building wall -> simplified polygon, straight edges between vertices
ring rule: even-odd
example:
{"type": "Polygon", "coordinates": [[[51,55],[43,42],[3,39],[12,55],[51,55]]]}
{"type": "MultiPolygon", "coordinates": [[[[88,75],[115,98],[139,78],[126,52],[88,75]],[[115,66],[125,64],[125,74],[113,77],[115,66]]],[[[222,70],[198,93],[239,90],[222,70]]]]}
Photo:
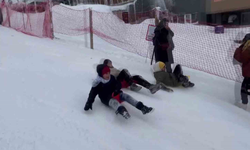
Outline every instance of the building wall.
{"type": "Polygon", "coordinates": [[[250,0],[210,0],[209,5],[207,5],[208,22],[210,23],[228,25],[249,25],[250,23],[250,0]],[[237,18],[232,22],[229,21],[230,16],[237,16],[237,18]]]}
{"type": "Polygon", "coordinates": [[[236,11],[241,10],[250,9],[250,0],[210,0],[211,6],[210,11],[207,12],[209,13],[213,13],[211,14],[226,12],[236,11]]]}
{"type": "Polygon", "coordinates": [[[206,12],[206,0],[175,0],[175,7],[173,11],[176,13],[193,13],[197,12],[201,13],[206,12]]]}
{"type": "Polygon", "coordinates": [[[209,0],[175,0],[175,5],[173,9],[173,13],[180,14],[192,14],[197,13],[198,17],[197,20],[201,22],[205,22],[206,20],[206,18],[207,8],[210,8],[206,6],[208,5],[206,4],[210,4],[206,2],[209,0]]]}

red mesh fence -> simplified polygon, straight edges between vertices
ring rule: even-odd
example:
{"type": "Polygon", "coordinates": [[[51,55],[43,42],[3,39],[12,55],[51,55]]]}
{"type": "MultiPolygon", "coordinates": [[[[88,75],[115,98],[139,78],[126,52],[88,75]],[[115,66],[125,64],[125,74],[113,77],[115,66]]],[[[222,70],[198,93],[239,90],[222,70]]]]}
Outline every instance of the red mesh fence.
{"type": "Polygon", "coordinates": [[[3,4],[1,5],[3,20],[2,25],[8,27],[12,28],[16,30],[33,36],[42,37],[47,37],[52,38],[53,32],[52,33],[51,23],[51,19],[50,15],[49,6],[45,3],[40,4],[35,7],[34,5],[27,5],[23,3],[14,4],[10,4],[6,3],[8,4],[3,4]]]}
{"type": "MultiPolygon", "coordinates": [[[[240,65],[233,65],[233,54],[235,50],[239,45],[233,41],[236,40],[242,40],[246,33],[250,32],[250,28],[246,27],[229,28],[225,28],[225,34],[215,34],[213,26],[204,25],[184,24],[184,16],[178,16],[180,17],[175,19],[181,23],[170,23],[171,28],[175,34],[174,38],[175,48],[173,52],[174,56],[175,62],[191,68],[199,70],[225,78],[236,81],[241,81],[242,79],[240,65]]],[[[93,11],[93,33],[108,42],[120,48],[144,57],[151,57],[153,49],[152,43],[145,40],[149,23],[154,25],[155,21],[152,14],[154,13],[147,12],[147,14],[140,14],[136,17],[141,19],[139,24],[127,24],[118,17],[123,15],[93,11]],[[152,18],[152,19],[145,19],[147,18],[152,18]]],[[[57,6],[53,8],[53,13],[54,31],[57,33],[62,33],[68,35],[79,35],[89,33],[89,10],[76,11],[62,6],[57,6]]],[[[168,13],[167,15],[172,17],[172,22],[177,16],[168,13]]],[[[191,21],[186,18],[187,22],[197,22],[195,21],[191,21]]]]}
{"type": "Polygon", "coordinates": [[[154,20],[150,20],[149,22],[144,22],[140,24],[126,24],[121,20],[117,17],[111,13],[106,13],[93,11],[93,26],[94,34],[105,40],[110,43],[116,46],[126,50],[140,55],[146,57],[147,55],[148,46],[149,46],[151,42],[149,44],[145,39],[148,26],[149,25],[147,24],[154,23],[154,20]],[[102,35],[106,35],[105,37],[102,35]]]}
{"type": "MultiPolygon", "coordinates": [[[[177,16],[173,14],[167,14],[172,23],[169,24],[170,28],[174,31],[175,35],[173,40],[175,44],[174,55],[175,62],[187,67],[199,70],[235,81],[242,81],[241,70],[240,66],[233,63],[233,56],[235,49],[240,45],[234,42],[236,40],[242,40],[247,33],[250,33],[250,28],[246,27],[234,26],[234,29],[227,25],[223,34],[215,34],[214,30],[214,26],[203,25],[199,24],[184,24],[184,22],[198,22],[189,19],[182,16],[177,16]],[[179,20],[179,23],[175,23],[175,20],[179,20]]],[[[153,43],[145,40],[149,23],[150,24],[155,24],[154,13],[150,12],[146,14],[140,14],[135,18],[139,19],[140,24],[127,24],[119,18],[123,15],[115,15],[112,13],[107,13],[94,11],[92,12],[93,26],[93,33],[108,42],[120,48],[144,57],[149,57],[150,59],[153,49],[153,43]]],[[[53,16],[53,25],[54,33],[58,33],[73,36],[83,35],[89,33],[90,31],[89,9],[83,10],[75,10],[61,5],[53,6],[52,12],[53,16]]],[[[33,16],[30,14],[25,17],[25,13],[11,12],[15,10],[10,9],[11,18],[11,22],[18,22],[11,26],[17,29],[25,29],[25,31],[33,31],[37,29],[44,29],[44,25],[36,22],[43,20],[46,15],[42,12],[33,16]],[[16,20],[12,18],[19,18],[16,20]],[[35,29],[32,28],[34,25],[35,29]]],[[[5,26],[8,26],[8,21],[6,21],[7,8],[5,6],[3,12],[5,26]]],[[[40,30],[35,32],[40,35],[44,33],[40,30]]],[[[134,14],[129,14],[130,18],[134,14]]]]}
{"type": "MultiPolygon", "coordinates": [[[[175,48],[173,52],[174,56],[175,62],[194,69],[203,71],[212,74],[225,78],[236,81],[242,81],[241,70],[240,66],[234,64],[233,60],[233,56],[235,49],[240,45],[234,42],[236,40],[242,40],[246,33],[250,33],[250,27],[244,27],[230,28],[233,26],[226,26],[224,34],[215,34],[215,28],[211,26],[198,25],[190,24],[170,23],[169,25],[175,34],[174,38],[175,48]]],[[[153,49],[152,43],[145,40],[149,23],[150,24],[154,24],[154,19],[149,19],[144,21],[140,24],[133,24],[135,25],[126,24],[122,21],[118,19],[110,13],[93,12],[93,27],[96,35],[99,36],[100,31],[103,35],[108,35],[115,40],[105,38],[101,36],[100,37],[112,44],[116,46],[131,52],[135,53],[144,57],[151,57],[153,49]]]]}
{"type": "Polygon", "coordinates": [[[89,33],[89,9],[83,10],[76,10],[68,8],[64,6],[59,5],[55,5],[52,10],[53,17],[53,28],[55,33],[57,33],[74,36],[81,35],[88,33],[89,33]]]}

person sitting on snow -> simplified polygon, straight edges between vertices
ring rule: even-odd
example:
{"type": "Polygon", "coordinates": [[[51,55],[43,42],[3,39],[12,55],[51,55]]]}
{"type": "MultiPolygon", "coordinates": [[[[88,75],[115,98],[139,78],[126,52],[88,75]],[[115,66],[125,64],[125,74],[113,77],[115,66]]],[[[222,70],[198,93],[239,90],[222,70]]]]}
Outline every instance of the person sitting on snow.
{"type": "Polygon", "coordinates": [[[111,75],[113,75],[116,79],[122,83],[122,88],[126,88],[131,87],[129,88],[133,91],[138,91],[142,89],[142,87],[135,85],[137,84],[142,86],[149,90],[151,93],[152,94],[156,93],[161,87],[161,85],[159,84],[154,85],[150,83],[141,76],[139,75],[131,76],[131,75],[127,69],[119,70],[113,67],[112,62],[111,60],[107,59],[105,59],[103,63],[109,67],[111,71],[111,75]]]}
{"type": "Polygon", "coordinates": [[[141,102],[134,99],[134,98],[127,94],[122,92],[121,89],[121,83],[117,81],[113,75],[110,75],[110,70],[108,66],[103,64],[101,64],[97,66],[97,71],[98,75],[96,79],[94,81],[92,85],[91,91],[90,91],[88,99],[85,105],[84,110],[87,111],[90,109],[92,110],[92,105],[94,102],[96,96],[98,95],[102,103],[112,108],[116,111],[116,114],[121,114],[124,118],[128,119],[130,116],[128,112],[124,106],[120,104],[125,101],[127,102],[138,109],[144,114],[150,113],[153,109],[152,107],[148,107],[146,106],[141,102]]]}
{"type": "Polygon", "coordinates": [[[162,83],[164,85],[163,88],[166,86],[176,87],[181,86],[185,87],[185,88],[189,87],[193,87],[194,85],[194,83],[190,82],[188,77],[183,75],[182,67],[178,64],[175,68],[173,73],[169,73],[166,71],[166,67],[164,63],[162,62],[157,62],[157,63],[153,65],[154,76],[156,80],[157,83],[162,83]]]}
{"type": "Polygon", "coordinates": [[[250,95],[250,35],[249,33],[249,38],[248,40],[246,36],[244,39],[245,39],[243,44],[238,48],[236,50],[234,54],[234,58],[239,62],[242,63],[242,74],[244,78],[243,82],[242,83],[241,90],[241,94],[242,104],[239,104],[239,108],[240,107],[246,110],[247,110],[248,99],[248,95],[250,95]]]}

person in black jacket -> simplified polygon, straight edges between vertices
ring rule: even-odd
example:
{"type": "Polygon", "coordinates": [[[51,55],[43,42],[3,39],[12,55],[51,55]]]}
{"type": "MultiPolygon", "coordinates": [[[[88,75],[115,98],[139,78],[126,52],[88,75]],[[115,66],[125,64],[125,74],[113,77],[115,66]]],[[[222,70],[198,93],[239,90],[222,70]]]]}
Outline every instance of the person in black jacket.
{"type": "Polygon", "coordinates": [[[122,92],[121,89],[121,83],[116,80],[114,76],[110,75],[110,70],[108,66],[103,64],[101,64],[97,66],[97,71],[98,75],[96,79],[94,81],[92,85],[91,91],[90,91],[88,99],[85,105],[84,110],[87,111],[90,109],[92,110],[92,105],[94,102],[96,96],[98,95],[102,103],[106,105],[107,106],[109,106],[115,110],[116,110],[116,114],[120,114],[127,119],[131,116],[129,114],[125,107],[120,104],[125,101],[142,111],[143,114],[146,114],[152,111],[153,109],[152,107],[148,107],[146,106],[141,102],[134,99],[134,98],[127,94],[122,92]]]}
{"type": "MultiPolygon", "coordinates": [[[[173,38],[174,34],[173,32],[168,25],[168,20],[164,18],[161,21],[157,26],[154,32],[155,35],[153,39],[154,49],[153,54],[154,56],[155,54],[155,62],[164,62],[168,73],[172,73],[171,63],[172,65],[174,62],[173,54],[172,52],[175,46],[174,47],[173,38]]],[[[152,55],[152,60],[153,58],[153,56],[152,55]]]]}

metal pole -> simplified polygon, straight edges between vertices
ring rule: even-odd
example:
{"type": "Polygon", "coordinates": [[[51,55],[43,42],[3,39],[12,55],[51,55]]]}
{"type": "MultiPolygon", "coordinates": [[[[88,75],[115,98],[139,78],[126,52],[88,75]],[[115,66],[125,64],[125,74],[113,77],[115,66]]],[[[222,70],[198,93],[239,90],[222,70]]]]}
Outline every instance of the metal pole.
{"type": "Polygon", "coordinates": [[[93,42],[93,25],[92,14],[92,10],[90,7],[89,11],[89,15],[90,29],[90,48],[93,49],[94,49],[93,42]]]}

